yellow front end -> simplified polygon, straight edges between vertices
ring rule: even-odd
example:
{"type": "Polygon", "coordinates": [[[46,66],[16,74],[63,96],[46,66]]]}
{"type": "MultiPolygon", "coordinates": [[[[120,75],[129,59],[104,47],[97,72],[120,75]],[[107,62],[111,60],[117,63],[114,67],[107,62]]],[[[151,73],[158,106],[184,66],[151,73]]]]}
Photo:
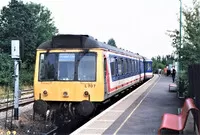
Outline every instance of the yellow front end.
{"type": "MultiPolygon", "coordinates": [[[[53,80],[50,80],[40,79],[40,74],[47,72],[41,69],[41,53],[43,56],[43,54],[48,57],[51,56],[48,54],[55,53],[57,56],[61,53],[76,53],[83,52],[83,50],[79,50],[75,49],[77,50],[51,50],[47,52],[46,50],[37,50],[35,69],[34,82],[34,96],[35,100],[41,99],[47,101],[72,101],[77,102],[85,100],[89,100],[95,102],[100,102],[104,100],[104,86],[103,59],[103,55],[102,50],[96,49],[90,49],[89,52],[83,53],[83,57],[85,56],[84,55],[91,52],[96,54],[96,64],[95,69],[96,67],[95,76],[95,80],[91,81],[77,80],[67,80],[69,79],[61,80],[57,79],[53,80]]],[[[77,63],[74,68],[77,69],[76,66],[80,66],[77,63]]],[[[47,62],[47,66],[48,65],[52,64],[47,62]]],[[[56,67],[51,70],[55,71],[56,67]]],[[[63,73],[64,72],[66,71],[62,69],[63,73]]],[[[60,62],[55,62],[56,64],[60,62]]],[[[52,59],[54,58],[50,58],[48,59],[52,59]]],[[[62,73],[59,74],[62,75],[62,73]]],[[[80,61],[82,60],[81,58],[80,61]]]]}

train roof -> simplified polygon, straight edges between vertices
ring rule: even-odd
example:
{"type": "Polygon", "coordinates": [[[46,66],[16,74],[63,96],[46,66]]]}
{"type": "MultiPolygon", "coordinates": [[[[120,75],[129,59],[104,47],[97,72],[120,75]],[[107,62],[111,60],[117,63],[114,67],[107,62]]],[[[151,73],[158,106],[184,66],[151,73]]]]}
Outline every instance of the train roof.
{"type": "Polygon", "coordinates": [[[142,57],[146,60],[144,61],[148,61],[151,62],[152,60],[146,57],[142,57]]]}
{"type": "Polygon", "coordinates": [[[62,48],[75,49],[73,48],[82,49],[99,48],[103,48],[111,51],[121,53],[126,55],[133,56],[144,57],[139,55],[139,54],[128,51],[118,48],[114,47],[104,43],[100,42],[92,37],[93,36],[85,35],[74,35],[66,34],[68,35],[61,34],[63,35],[59,35],[53,36],[51,40],[45,42],[40,45],[39,45],[37,49],[45,49],[50,50],[48,49],[62,48]]]}

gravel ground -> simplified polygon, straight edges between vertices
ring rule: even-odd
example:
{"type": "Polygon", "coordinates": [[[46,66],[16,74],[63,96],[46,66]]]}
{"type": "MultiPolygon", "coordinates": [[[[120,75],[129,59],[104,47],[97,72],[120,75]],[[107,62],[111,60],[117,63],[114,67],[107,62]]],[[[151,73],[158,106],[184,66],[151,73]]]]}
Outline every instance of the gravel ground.
{"type": "MultiPolygon", "coordinates": [[[[38,135],[42,133],[44,133],[51,130],[53,127],[53,125],[49,122],[47,122],[43,119],[38,116],[37,115],[34,121],[33,118],[33,110],[32,112],[33,103],[26,105],[22,107],[19,107],[20,113],[19,111],[20,117],[19,115],[19,120],[13,120],[12,125],[13,129],[17,132],[17,135],[38,135]]],[[[0,112],[0,135],[4,135],[10,129],[11,125],[11,116],[12,112],[10,109],[8,112],[8,121],[6,130],[5,128],[5,124],[6,112],[0,112]]]]}

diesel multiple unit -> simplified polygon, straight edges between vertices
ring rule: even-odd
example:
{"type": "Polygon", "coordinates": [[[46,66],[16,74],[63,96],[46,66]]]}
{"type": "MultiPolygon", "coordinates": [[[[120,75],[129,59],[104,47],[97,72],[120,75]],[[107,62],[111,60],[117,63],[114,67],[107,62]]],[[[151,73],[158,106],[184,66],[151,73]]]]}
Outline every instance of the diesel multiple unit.
{"type": "Polygon", "coordinates": [[[132,52],[117,48],[98,41],[92,37],[87,35],[58,35],[51,38],[53,39],[40,45],[37,49],[34,80],[34,99],[35,97],[34,110],[35,113],[46,114],[47,110],[51,118],[56,111],[57,110],[62,110],[61,112],[67,119],[79,116],[87,117],[95,111],[96,106],[104,102],[115,95],[118,94],[129,87],[142,82],[147,79],[151,78],[153,76],[152,69],[152,62],[151,60],[132,52]]]}

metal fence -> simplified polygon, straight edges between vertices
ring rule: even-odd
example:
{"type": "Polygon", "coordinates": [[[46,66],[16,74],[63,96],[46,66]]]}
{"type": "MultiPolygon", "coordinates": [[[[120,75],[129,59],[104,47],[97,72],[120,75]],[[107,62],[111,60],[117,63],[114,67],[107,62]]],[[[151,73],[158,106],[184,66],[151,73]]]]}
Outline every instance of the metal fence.
{"type": "Polygon", "coordinates": [[[190,65],[188,69],[189,79],[189,96],[194,98],[195,100],[196,105],[200,110],[200,64],[192,64],[194,65],[190,65]]]}
{"type": "MultiPolygon", "coordinates": [[[[194,65],[190,65],[188,68],[189,89],[189,96],[193,98],[194,98],[195,104],[199,110],[200,108],[200,64],[192,64],[194,65]]],[[[199,123],[200,125],[199,121],[200,119],[196,113],[194,116],[195,124],[196,122],[199,128],[199,123]]]]}

